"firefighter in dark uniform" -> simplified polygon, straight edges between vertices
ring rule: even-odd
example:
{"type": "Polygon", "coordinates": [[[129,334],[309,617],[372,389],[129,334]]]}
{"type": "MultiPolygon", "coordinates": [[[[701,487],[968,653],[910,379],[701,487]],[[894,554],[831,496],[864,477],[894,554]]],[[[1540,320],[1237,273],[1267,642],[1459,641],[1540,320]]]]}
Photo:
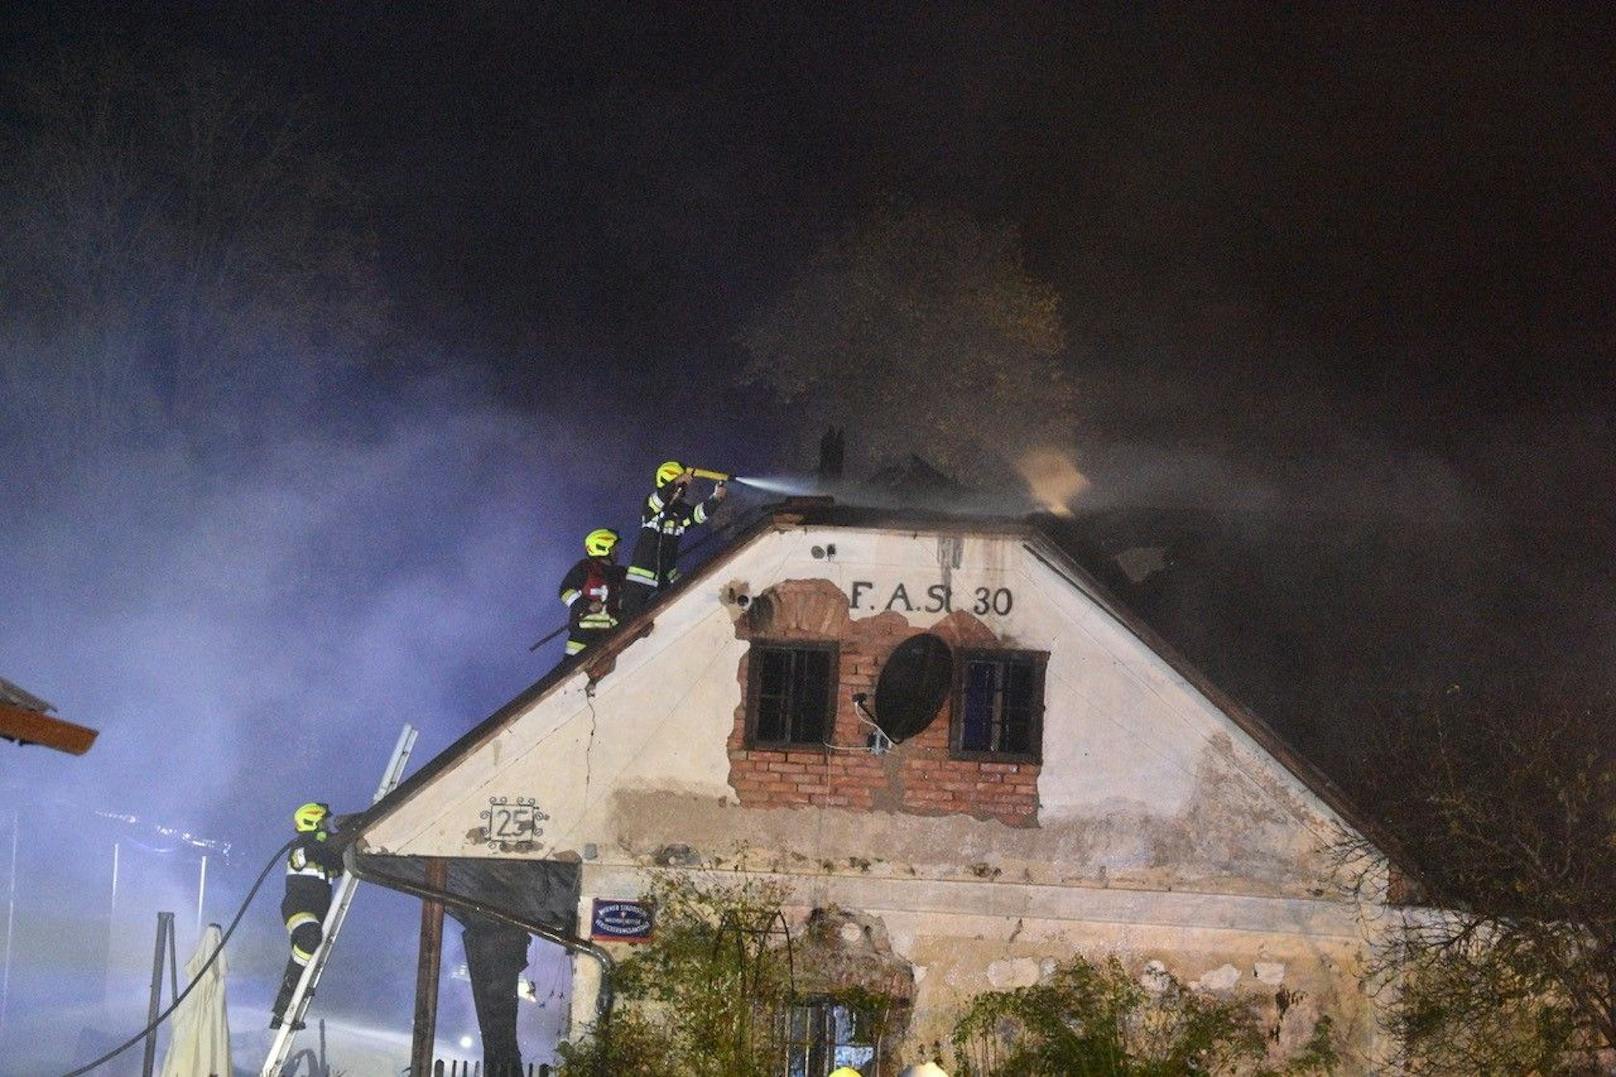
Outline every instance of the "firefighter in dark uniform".
{"type": "Polygon", "coordinates": [[[270,1028],[279,1027],[302,973],[322,940],[323,922],[331,902],[333,880],[343,872],[342,855],[327,844],[330,809],[326,803],[310,802],[299,807],[293,815],[298,838],[287,855],[285,895],[281,904],[281,913],[290,937],[291,953],[270,1021],[270,1028]]]}
{"type": "Polygon", "coordinates": [[[618,623],[625,570],[615,563],[615,549],[620,539],[618,532],[609,528],[599,528],[586,535],[584,542],[586,556],[571,568],[560,584],[559,598],[569,609],[569,629],[565,652],[569,657],[578,654],[610,632],[618,623]]]}
{"type": "Polygon", "coordinates": [[[642,526],[628,570],[623,607],[624,613],[632,613],[643,607],[658,590],[676,581],[679,574],[676,566],[681,536],[690,526],[704,524],[727,495],[725,484],[720,480],[707,500],[691,504],[688,491],[695,475],[679,462],[669,460],[658,467],[656,474],[656,487],[646,501],[642,511],[642,526]]]}

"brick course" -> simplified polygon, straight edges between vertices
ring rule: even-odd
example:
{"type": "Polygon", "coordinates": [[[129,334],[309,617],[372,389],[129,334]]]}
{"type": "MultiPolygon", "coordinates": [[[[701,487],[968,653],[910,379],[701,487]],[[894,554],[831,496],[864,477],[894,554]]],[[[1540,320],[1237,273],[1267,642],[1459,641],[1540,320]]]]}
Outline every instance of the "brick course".
{"type": "MultiPolygon", "coordinates": [[[[822,806],[864,811],[881,810],[921,815],[962,814],[1022,827],[1037,827],[1037,764],[950,759],[951,697],[928,728],[879,758],[865,751],[748,748],[745,741],[748,662],[744,655],[736,672],[743,692],[729,738],[730,782],[744,806],[781,807],[822,806]]],[[[832,745],[863,749],[870,731],[850,698],[855,692],[871,692],[883,661],[901,642],[921,632],[895,611],[857,620],[851,619],[846,598],[834,584],[823,580],[791,580],[774,586],[756,599],[748,613],[737,621],[737,637],[764,642],[835,641],[840,651],[832,745]]],[[[971,614],[957,610],[929,630],[956,647],[990,647],[999,643],[990,629],[971,614]]]]}

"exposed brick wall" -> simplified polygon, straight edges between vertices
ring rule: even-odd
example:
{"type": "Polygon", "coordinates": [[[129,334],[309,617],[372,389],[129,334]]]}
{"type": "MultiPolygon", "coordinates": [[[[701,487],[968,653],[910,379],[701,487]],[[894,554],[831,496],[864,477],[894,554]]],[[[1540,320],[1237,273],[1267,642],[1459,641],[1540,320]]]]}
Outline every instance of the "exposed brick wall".
{"type": "MultiPolygon", "coordinates": [[[[745,745],[748,661],[744,655],[736,672],[743,693],[729,737],[730,780],[743,805],[765,807],[823,806],[866,811],[881,810],[923,815],[959,814],[997,819],[1014,826],[1037,826],[1038,764],[949,759],[952,698],[924,731],[879,757],[866,751],[748,749],[745,745]]],[[[833,583],[821,580],[784,580],[760,596],[736,625],[739,638],[765,642],[836,641],[839,648],[839,679],[832,745],[864,747],[870,731],[850,699],[855,692],[873,693],[881,665],[896,646],[921,631],[895,611],[855,620],[849,616],[847,599],[833,583]]],[[[991,630],[971,614],[957,610],[930,630],[954,646],[993,646],[998,643],[991,630]]]]}

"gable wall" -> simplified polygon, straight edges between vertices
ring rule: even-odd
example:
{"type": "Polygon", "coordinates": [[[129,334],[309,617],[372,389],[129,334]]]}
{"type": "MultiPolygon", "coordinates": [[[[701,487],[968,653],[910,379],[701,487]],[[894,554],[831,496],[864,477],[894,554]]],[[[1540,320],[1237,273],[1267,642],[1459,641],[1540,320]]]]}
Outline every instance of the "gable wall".
{"type": "MultiPolygon", "coordinates": [[[[1030,983],[1074,951],[1119,954],[1135,969],[1154,962],[1213,991],[1252,991],[1274,1010],[1275,1044],[1293,1047],[1320,1011],[1348,1022],[1355,1051],[1369,1051],[1374,1031],[1355,978],[1362,950],[1358,909],[1331,890],[1333,863],[1325,850],[1338,820],[1320,801],[1095,601],[1026,550],[1019,537],[808,529],[762,535],[658,614],[653,632],[625,649],[593,687],[582,671],[567,679],[365,833],[369,850],[440,856],[512,856],[583,860],[581,920],[587,924],[591,898],[632,899],[658,864],[771,878],[786,886],[799,924],[815,909],[855,910],[887,932],[893,957],[914,970],[914,1049],[946,1034],[960,1008],[979,990],[1030,983]],[[754,601],[771,588],[803,598],[770,638],[837,638],[842,644],[836,742],[863,741],[849,698],[854,688],[868,689],[881,659],[900,639],[922,630],[1048,653],[1042,765],[1031,772],[975,769],[968,780],[946,760],[947,716],[881,759],[862,753],[759,753],[742,742],[750,625],[738,595],[754,601]],[[495,797],[531,797],[548,817],[531,843],[492,842],[480,814],[495,797]],[[972,612],[978,587],[1012,592],[1009,614],[972,612]],[[964,611],[924,608],[934,585],[968,597],[964,611]],[[1306,998],[1287,1013],[1279,998],[1306,998]]],[[[587,1019],[592,969],[576,965],[575,1013],[587,1019]]]]}
{"type": "Polygon", "coordinates": [[[812,528],[762,535],[658,615],[654,631],[617,655],[613,670],[592,687],[580,671],[370,830],[368,845],[423,855],[511,855],[641,857],[673,844],[714,852],[745,843],[761,856],[820,862],[869,861],[895,873],[954,878],[981,865],[1032,882],[1302,895],[1319,893],[1332,867],[1321,851],[1337,820],[1318,800],[1093,600],[1027,552],[1018,536],[951,536],[812,528]],[[737,594],[755,598],[772,587],[818,596],[786,630],[835,635],[846,643],[836,731],[840,744],[863,742],[849,696],[874,675],[877,658],[904,636],[931,627],[963,637],[990,634],[1005,646],[1048,652],[1042,767],[1028,772],[947,760],[947,716],[889,755],[754,752],[741,743],[749,628],[737,594]],[[548,818],[538,839],[524,846],[501,845],[479,831],[479,816],[493,796],[533,797],[548,818]],[[1008,615],[973,613],[978,588],[1010,593],[1008,615]],[[950,587],[965,610],[927,609],[925,595],[936,586],[950,587]]]}

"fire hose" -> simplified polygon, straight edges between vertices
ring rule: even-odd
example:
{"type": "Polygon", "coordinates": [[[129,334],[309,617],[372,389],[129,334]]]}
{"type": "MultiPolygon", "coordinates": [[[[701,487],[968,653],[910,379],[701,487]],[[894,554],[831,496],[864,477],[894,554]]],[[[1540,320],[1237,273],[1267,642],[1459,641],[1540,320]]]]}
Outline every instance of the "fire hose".
{"type": "Polygon", "coordinates": [[[68,1073],[63,1077],[78,1077],[99,1067],[143,1040],[167,1020],[202,979],[224,949],[248,908],[272,870],[279,864],[281,857],[300,839],[294,838],[289,840],[271,856],[226,929],[218,945],[182,992],[177,995],[171,1005],[145,1027],[118,1046],[89,1063],[68,1073]]]}

